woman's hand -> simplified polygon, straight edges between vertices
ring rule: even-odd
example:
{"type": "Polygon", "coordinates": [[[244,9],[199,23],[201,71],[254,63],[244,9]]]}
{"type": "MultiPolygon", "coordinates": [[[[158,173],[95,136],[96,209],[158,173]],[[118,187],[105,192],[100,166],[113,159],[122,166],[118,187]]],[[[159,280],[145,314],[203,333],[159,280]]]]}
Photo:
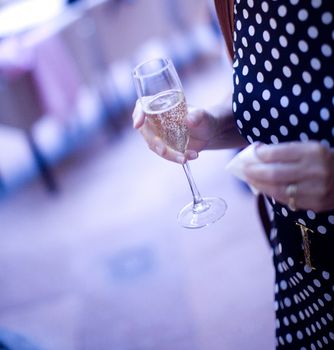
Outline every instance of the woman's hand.
{"type": "Polygon", "coordinates": [[[217,120],[209,113],[204,110],[188,106],[189,111],[186,122],[190,132],[190,136],[188,146],[186,151],[184,154],[174,150],[165,144],[160,137],[158,137],[154,131],[154,127],[145,116],[145,115],[138,100],[133,113],[133,124],[134,128],[139,129],[150,149],[157,154],[165,159],[179,163],[183,163],[187,160],[192,160],[198,158],[198,153],[206,147],[212,138],[218,133],[217,120]]]}
{"type": "Polygon", "coordinates": [[[267,145],[261,144],[256,150],[257,155],[262,162],[248,166],[245,172],[248,182],[262,192],[272,197],[276,200],[282,203],[287,204],[293,209],[310,209],[316,212],[326,211],[334,209],[334,150],[323,146],[319,142],[313,141],[307,142],[293,142],[283,143],[276,145],[267,145]]]}

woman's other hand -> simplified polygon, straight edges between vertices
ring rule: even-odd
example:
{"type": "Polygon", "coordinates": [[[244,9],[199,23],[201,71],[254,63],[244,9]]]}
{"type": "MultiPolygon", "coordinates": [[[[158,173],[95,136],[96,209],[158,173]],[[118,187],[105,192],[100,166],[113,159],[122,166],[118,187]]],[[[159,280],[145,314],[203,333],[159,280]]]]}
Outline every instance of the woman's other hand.
{"type": "Polygon", "coordinates": [[[257,148],[256,152],[261,162],[253,165],[248,166],[245,172],[248,182],[262,192],[282,203],[290,205],[292,202],[294,209],[308,209],[318,212],[330,210],[334,209],[334,150],[326,147],[315,141],[307,142],[291,142],[274,145],[268,145],[262,144],[257,148]]]}

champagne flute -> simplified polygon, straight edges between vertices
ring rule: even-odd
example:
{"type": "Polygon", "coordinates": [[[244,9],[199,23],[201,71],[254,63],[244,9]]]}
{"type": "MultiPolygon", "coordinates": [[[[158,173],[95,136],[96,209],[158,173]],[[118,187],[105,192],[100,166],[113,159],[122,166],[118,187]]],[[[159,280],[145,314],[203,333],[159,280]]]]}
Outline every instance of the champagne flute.
{"type": "MultiPolygon", "coordinates": [[[[146,116],[146,122],[149,122],[155,133],[171,148],[182,153],[186,151],[189,139],[189,131],[185,121],[187,114],[187,105],[181,82],[172,61],[168,58],[156,58],[140,63],[133,71],[133,78],[137,93],[142,105],[143,110],[146,116]]],[[[187,205],[178,213],[178,220],[181,225],[186,228],[199,228],[215,222],[221,218],[226,212],[227,206],[224,200],[218,197],[202,197],[194,181],[188,162],[184,162],[183,166],[192,194],[193,201],[187,205]]]]}

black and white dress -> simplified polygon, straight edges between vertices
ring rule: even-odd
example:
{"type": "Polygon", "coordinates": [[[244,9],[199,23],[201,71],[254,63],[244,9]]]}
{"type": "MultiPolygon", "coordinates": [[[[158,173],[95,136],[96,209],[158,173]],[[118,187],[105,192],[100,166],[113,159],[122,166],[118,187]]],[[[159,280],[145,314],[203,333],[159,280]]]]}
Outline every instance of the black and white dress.
{"type": "MultiPolygon", "coordinates": [[[[295,140],[303,141],[316,140],[329,147],[334,147],[334,0],[235,0],[234,11],[234,80],[233,109],[239,130],[249,142],[260,141],[266,143],[277,143],[295,140]]],[[[287,207],[271,200],[274,213],[270,238],[273,251],[273,257],[276,273],[275,297],[277,349],[309,350],[318,349],[334,349],[334,211],[318,214],[310,210],[293,212],[287,207]],[[300,228],[297,222],[314,231],[309,234],[312,263],[317,270],[310,269],[304,262],[303,244],[300,228]]]]}

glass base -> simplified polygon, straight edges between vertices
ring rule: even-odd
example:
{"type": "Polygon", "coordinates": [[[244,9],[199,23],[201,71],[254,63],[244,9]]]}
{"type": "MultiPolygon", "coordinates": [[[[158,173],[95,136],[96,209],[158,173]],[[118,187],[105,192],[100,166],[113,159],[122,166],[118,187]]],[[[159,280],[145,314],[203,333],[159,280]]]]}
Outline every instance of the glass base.
{"type": "Polygon", "coordinates": [[[187,205],[179,212],[178,216],[178,220],[181,225],[186,228],[200,228],[206,226],[215,222],[219,220],[225,213],[227,208],[227,204],[223,199],[216,197],[207,197],[202,199],[204,200],[196,205],[192,202],[187,205]]]}

